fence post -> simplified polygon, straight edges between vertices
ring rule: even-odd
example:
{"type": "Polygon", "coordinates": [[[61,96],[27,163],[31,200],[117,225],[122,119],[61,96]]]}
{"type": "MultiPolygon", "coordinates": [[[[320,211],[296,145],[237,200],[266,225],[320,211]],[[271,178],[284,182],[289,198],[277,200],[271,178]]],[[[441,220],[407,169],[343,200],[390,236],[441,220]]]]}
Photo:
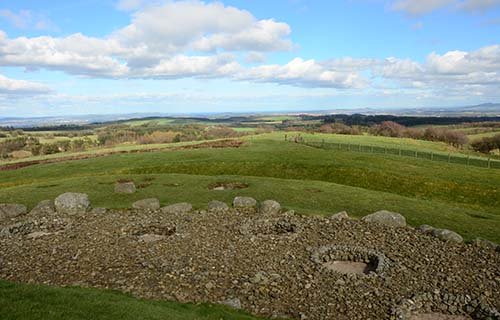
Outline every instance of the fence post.
{"type": "Polygon", "coordinates": [[[490,165],[491,159],[492,158],[488,157],[488,169],[492,168],[491,167],[491,163],[490,165]]]}
{"type": "Polygon", "coordinates": [[[451,161],[451,155],[449,152],[448,157],[448,163],[452,162],[451,161]]]}
{"type": "Polygon", "coordinates": [[[418,158],[418,151],[415,151],[415,158],[418,158]]]}

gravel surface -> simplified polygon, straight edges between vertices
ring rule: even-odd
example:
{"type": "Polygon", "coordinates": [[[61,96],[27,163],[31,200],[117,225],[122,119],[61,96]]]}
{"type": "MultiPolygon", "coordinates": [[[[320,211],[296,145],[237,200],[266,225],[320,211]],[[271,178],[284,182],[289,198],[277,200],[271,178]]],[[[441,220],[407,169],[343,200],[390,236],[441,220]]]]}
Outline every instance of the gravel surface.
{"type": "MultiPolygon", "coordinates": [[[[500,309],[500,254],[493,249],[474,245],[445,242],[408,227],[392,227],[349,219],[332,219],[321,217],[308,217],[282,213],[265,215],[245,210],[228,209],[217,212],[166,213],[161,211],[131,210],[109,210],[105,213],[90,212],[73,216],[51,213],[31,214],[0,222],[0,278],[15,281],[63,286],[74,285],[122,290],[144,298],[176,300],[182,302],[205,302],[222,303],[247,310],[256,314],[272,317],[288,317],[298,319],[396,319],[394,308],[415,295],[426,293],[437,295],[466,295],[492,308],[500,309]],[[334,252],[338,248],[351,248],[359,252],[379,253],[386,265],[383,272],[366,274],[342,274],[326,268],[318,252],[327,254],[326,262],[334,256],[357,262],[362,255],[334,252]]],[[[454,313],[456,307],[445,307],[443,314],[454,313]]]]}

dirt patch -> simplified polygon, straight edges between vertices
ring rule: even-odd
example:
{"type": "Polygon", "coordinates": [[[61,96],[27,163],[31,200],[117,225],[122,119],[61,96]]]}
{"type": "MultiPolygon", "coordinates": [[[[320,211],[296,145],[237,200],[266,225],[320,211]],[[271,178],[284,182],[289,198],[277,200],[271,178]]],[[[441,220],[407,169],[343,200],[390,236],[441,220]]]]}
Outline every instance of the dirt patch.
{"type": "Polygon", "coordinates": [[[208,185],[208,189],[211,190],[219,191],[224,190],[230,190],[243,189],[248,188],[248,184],[240,182],[215,182],[217,183],[212,183],[208,185]]]}
{"type": "Polygon", "coordinates": [[[376,270],[372,265],[362,262],[344,261],[334,261],[330,262],[324,263],[324,267],[329,270],[345,274],[367,274],[376,270]]]}
{"type": "Polygon", "coordinates": [[[411,320],[471,320],[472,318],[466,316],[458,315],[449,315],[437,313],[426,313],[424,314],[419,314],[413,315],[408,319],[411,320]]]}

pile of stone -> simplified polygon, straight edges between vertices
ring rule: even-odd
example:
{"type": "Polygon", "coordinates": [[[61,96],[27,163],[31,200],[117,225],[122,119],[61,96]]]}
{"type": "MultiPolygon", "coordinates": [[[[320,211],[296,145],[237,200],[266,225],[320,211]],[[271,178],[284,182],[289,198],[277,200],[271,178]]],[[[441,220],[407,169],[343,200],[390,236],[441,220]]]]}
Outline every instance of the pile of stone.
{"type": "Polygon", "coordinates": [[[357,221],[344,212],[327,217],[303,216],[282,209],[278,202],[271,200],[259,202],[249,197],[236,197],[230,205],[214,199],[203,209],[195,209],[190,203],[179,203],[162,206],[158,199],[150,198],[136,201],[130,209],[117,210],[91,207],[87,194],[65,193],[52,200],[42,201],[29,212],[23,205],[7,204],[0,205],[0,279],[57,285],[76,285],[121,290],[145,298],[176,300],[182,302],[204,302],[221,303],[260,315],[276,318],[318,319],[405,319],[409,314],[435,312],[451,315],[466,315],[478,319],[495,319],[500,305],[500,255],[496,244],[479,239],[470,244],[456,242],[449,232],[425,226],[415,230],[407,225],[403,216],[396,212],[378,211],[357,221]],[[337,261],[351,261],[372,265],[373,272],[352,275],[325,268],[325,264],[337,261]]]}

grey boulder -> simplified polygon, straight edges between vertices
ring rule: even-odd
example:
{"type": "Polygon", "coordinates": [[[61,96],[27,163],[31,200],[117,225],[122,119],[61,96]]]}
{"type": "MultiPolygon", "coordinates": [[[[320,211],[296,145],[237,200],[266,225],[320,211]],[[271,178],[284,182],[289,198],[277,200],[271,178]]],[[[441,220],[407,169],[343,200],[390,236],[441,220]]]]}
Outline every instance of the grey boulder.
{"type": "Polygon", "coordinates": [[[183,202],[184,203],[180,203],[174,204],[161,208],[161,210],[163,213],[172,214],[181,214],[190,212],[193,208],[191,204],[183,202]]]}
{"type": "Polygon", "coordinates": [[[54,202],[55,206],[57,212],[70,215],[73,215],[87,212],[90,207],[90,202],[87,194],[79,193],[73,193],[69,192],[60,195],[56,198],[54,202]]]}
{"type": "Polygon", "coordinates": [[[257,205],[257,201],[254,199],[255,198],[238,196],[239,197],[235,197],[233,201],[233,207],[236,208],[255,208],[257,205]]]}
{"type": "Polygon", "coordinates": [[[444,241],[454,242],[457,243],[461,243],[463,242],[463,238],[457,233],[450,230],[444,229],[436,229],[432,230],[432,235],[444,241]]]}
{"type": "Polygon", "coordinates": [[[41,200],[30,212],[31,215],[42,215],[51,214],[55,212],[56,211],[55,207],[54,202],[53,200],[41,200]]]}
{"type": "Polygon", "coordinates": [[[115,185],[115,190],[114,188],[115,193],[131,194],[136,192],[136,188],[134,182],[117,182],[115,185]]]}
{"type": "Polygon", "coordinates": [[[160,203],[158,199],[154,198],[147,198],[149,199],[145,199],[139,200],[133,203],[132,206],[134,209],[149,210],[156,210],[160,209],[160,203]]]}
{"type": "Polygon", "coordinates": [[[266,200],[262,202],[260,206],[260,212],[263,214],[276,214],[280,213],[281,209],[281,205],[277,201],[271,200],[266,200]]]}
{"type": "Polygon", "coordinates": [[[363,221],[371,223],[375,223],[389,226],[394,227],[402,227],[406,226],[406,221],[405,217],[398,213],[392,212],[385,210],[381,210],[363,217],[362,220],[363,221]]]}
{"type": "Polygon", "coordinates": [[[0,204],[0,220],[17,217],[18,216],[23,215],[27,213],[27,207],[23,205],[19,204],[5,203],[4,204],[0,204]]]}
{"type": "Polygon", "coordinates": [[[214,212],[227,211],[229,208],[229,206],[225,203],[221,201],[215,200],[213,200],[209,202],[207,207],[209,212],[214,212]]]}

